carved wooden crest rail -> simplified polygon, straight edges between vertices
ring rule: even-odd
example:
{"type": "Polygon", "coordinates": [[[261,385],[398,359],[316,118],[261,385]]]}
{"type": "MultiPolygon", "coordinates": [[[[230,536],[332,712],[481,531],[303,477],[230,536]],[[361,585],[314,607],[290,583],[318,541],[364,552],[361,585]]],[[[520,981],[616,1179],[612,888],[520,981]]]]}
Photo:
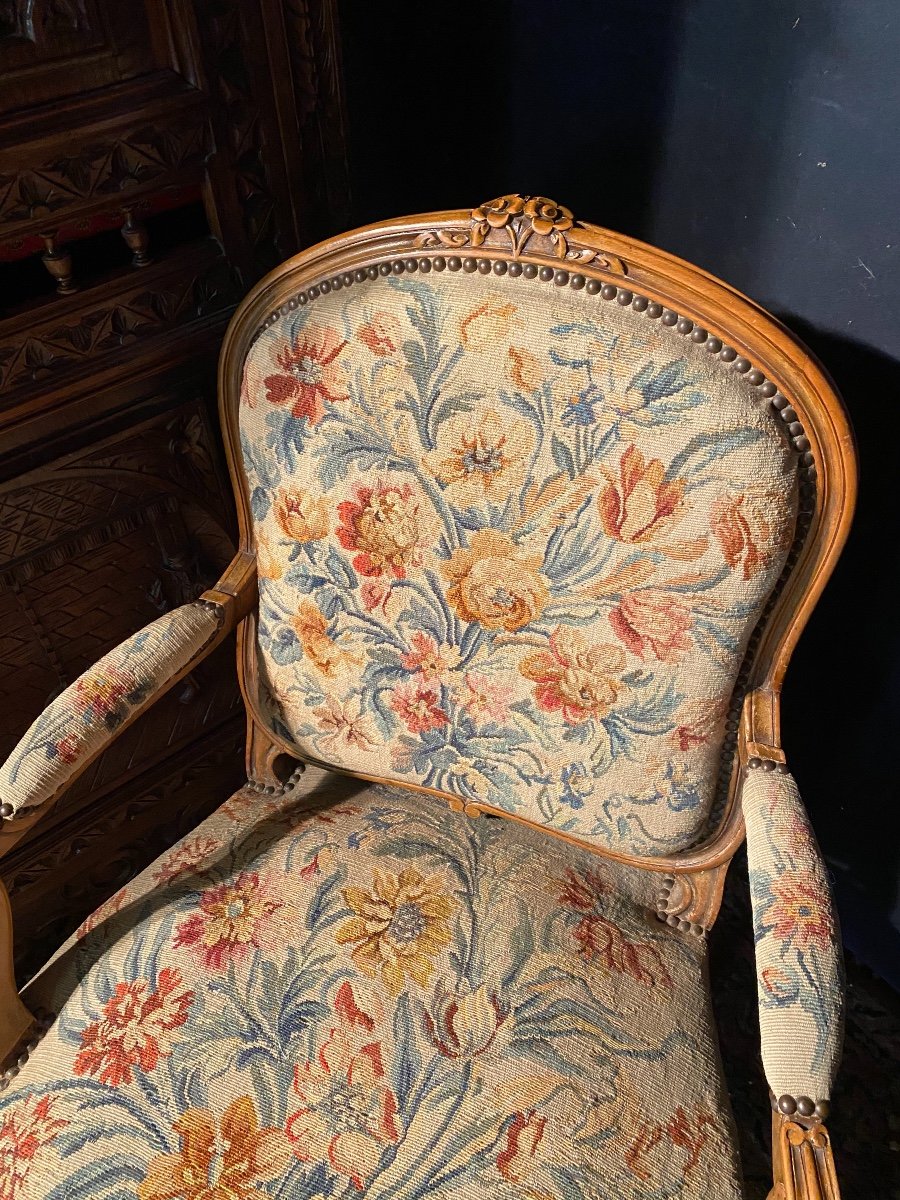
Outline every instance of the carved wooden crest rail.
{"type": "Polygon", "coordinates": [[[602,229],[576,220],[571,210],[546,197],[509,194],[486,201],[472,210],[468,229],[445,228],[418,234],[414,245],[424,248],[439,245],[455,249],[486,247],[511,251],[513,257],[530,256],[552,257],[584,265],[590,264],[625,276],[628,270],[622,259],[605,249],[602,229]]]}

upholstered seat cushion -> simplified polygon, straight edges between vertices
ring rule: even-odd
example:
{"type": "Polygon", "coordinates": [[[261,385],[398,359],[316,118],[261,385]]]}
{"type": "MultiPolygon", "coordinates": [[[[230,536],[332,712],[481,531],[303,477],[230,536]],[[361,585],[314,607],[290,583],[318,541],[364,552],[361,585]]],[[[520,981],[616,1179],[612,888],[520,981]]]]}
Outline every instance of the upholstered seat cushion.
{"type": "Polygon", "coordinates": [[[88,1197],[94,1200],[239,1200],[367,1196],[371,1200],[479,1200],[483,1198],[562,1200],[740,1196],[738,1169],[707,994],[704,939],[661,925],[651,908],[658,877],[616,864],[504,819],[467,817],[398,789],[368,786],[312,769],[281,797],[241,791],[89,920],[30,986],[25,1000],[60,1015],[0,1101],[0,1194],[22,1200],[88,1197]]]}

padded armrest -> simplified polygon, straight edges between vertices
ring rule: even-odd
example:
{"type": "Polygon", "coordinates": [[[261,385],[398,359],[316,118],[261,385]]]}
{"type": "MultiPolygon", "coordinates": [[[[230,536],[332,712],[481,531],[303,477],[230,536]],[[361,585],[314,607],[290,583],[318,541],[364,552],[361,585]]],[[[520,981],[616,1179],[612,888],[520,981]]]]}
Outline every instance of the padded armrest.
{"type": "Polygon", "coordinates": [[[803,1116],[812,1103],[820,1106],[815,1115],[825,1118],[842,1045],[844,989],[841,945],[826,871],[795,781],[790,774],[752,766],[747,772],[741,795],[746,831],[756,954],[759,1013],[763,1062],[768,1081],[781,1111],[790,1116],[796,1105],[803,1116]]]}
{"type": "Polygon", "coordinates": [[[69,686],[37,718],[0,768],[0,817],[13,822],[55,798],[110,743],[117,734],[192,668],[225,632],[227,607],[217,601],[202,599],[170,611],[113,649],[69,686]]]}

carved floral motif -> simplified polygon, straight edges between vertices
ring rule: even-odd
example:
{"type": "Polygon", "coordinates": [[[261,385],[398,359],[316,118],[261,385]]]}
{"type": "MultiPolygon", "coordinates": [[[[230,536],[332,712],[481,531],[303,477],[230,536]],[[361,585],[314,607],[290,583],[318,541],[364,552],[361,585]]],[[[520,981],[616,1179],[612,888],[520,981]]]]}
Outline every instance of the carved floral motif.
{"type": "Polygon", "coordinates": [[[423,247],[441,246],[457,249],[468,247],[477,248],[487,243],[507,249],[507,241],[515,259],[527,251],[551,256],[626,274],[626,268],[621,259],[604,251],[595,227],[576,222],[571,210],[546,197],[506,194],[482,203],[471,211],[469,230],[444,228],[419,234],[414,244],[423,247]]]}

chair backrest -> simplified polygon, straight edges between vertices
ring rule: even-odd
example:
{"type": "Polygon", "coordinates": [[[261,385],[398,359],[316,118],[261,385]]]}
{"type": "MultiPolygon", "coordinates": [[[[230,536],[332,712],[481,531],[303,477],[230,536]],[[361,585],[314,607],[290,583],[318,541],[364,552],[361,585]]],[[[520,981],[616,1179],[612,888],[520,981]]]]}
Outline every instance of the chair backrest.
{"type": "Polygon", "coordinates": [[[754,737],[778,746],[777,695],[788,655],[844,539],[856,486],[851,438],[839,399],[809,354],[765,312],[710,276],[662,252],[590,225],[543,197],[504,196],[474,209],[380,223],[316,246],[278,268],[251,293],[235,318],[223,351],[220,382],[223,425],[247,549],[256,549],[260,586],[258,624],[243,637],[243,687],[253,716],[286,751],[367,777],[433,791],[462,807],[508,814],[619,855],[668,856],[733,831],[734,765],[754,737]],[[740,714],[753,701],[749,724],[739,740],[740,714]]]}

